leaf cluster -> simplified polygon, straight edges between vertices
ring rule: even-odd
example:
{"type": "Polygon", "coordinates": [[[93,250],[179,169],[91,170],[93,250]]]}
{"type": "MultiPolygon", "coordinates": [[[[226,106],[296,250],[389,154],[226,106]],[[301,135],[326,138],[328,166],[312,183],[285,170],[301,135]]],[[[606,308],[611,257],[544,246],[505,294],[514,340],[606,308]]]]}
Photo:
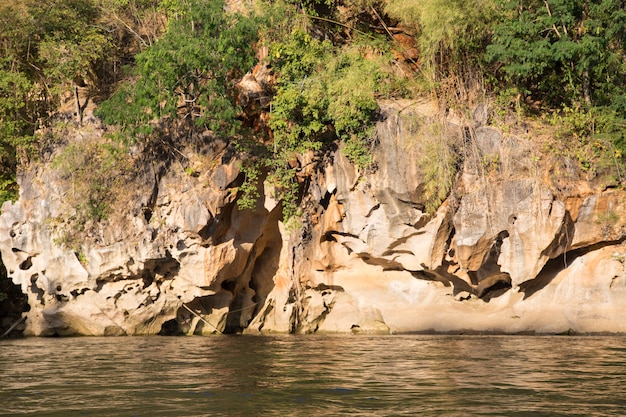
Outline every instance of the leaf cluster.
{"type": "Polygon", "coordinates": [[[273,183],[283,204],[285,219],[297,215],[296,205],[298,197],[297,156],[309,153],[315,154],[328,149],[333,143],[346,142],[344,149],[347,156],[362,169],[368,168],[371,163],[371,154],[369,146],[373,139],[373,126],[378,108],[376,99],[388,93],[386,89],[391,76],[383,64],[387,58],[383,51],[375,49],[370,42],[357,42],[339,47],[326,40],[316,39],[303,29],[295,29],[281,42],[276,42],[270,45],[269,61],[277,76],[276,92],[272,100],[269,126],[273,135],[270,158],[264,164],[270,168],[271,173],[268,180],[273,183]]]}
{"type": "Polygon", "coordinates": [[[34,131],[47,125],[71,84],[87,82],[96,85],[99,70],[112,45],[112,39],[105,25],[100,24],[101,9],[95,0],[46,0],[42,1],[28,0],[1,0],[0,6],[0,201],[16,198],[15,172],[20,161],[26,156],[29,148],[36,147],[34,131]]]}
{"type": "Polygon", "coordinates": [[[257,24],[253,16],[242,16],[225,13],[223,0],[207,2],[196,0],[169,4],[169,9],[175,16],[168,24],[167,32],[153,45],[135,56],[136,64],[131,74],[131,79],[120,87],[112,97],[101,105],[98,113],[106,122],[130,128],[149,128],[149,122],[166,118],[181,119],[211,130],[218,134],[231,135],[238,131],[239,124],[237,117],[240,111],[236,103],[235,80],[241,78],[254,62],[254,52],[252,48],[257,39],[257,24]]]}
{"type": "Polygon", "coordinates": [[[564,107],[561,112],[549,114],[546,121],[553,128],[555,143],[564,144],[562,153],[577,160],[584,171],[597,171],[609,168],[614,170],[621,181],[626,162],[626,119],[615,110],[605,107],[593,107],[589,109],[583,109],[579,107],[564,107]]]}
{"type": "Polygon", "coordinates": [[[537,0],[521,4],[517,1],[499,0],[499,4],[502,15],[498,22],[492,26],[493,38],[487,49],[486,60],[499,63],[504,81],[514,85],[524,94],[541,100],[550,107],[558,107],[582,104],[606,105],[616,101],[623,103],[626,69],[624,58],[626,50],[626,7],[624,2],[619,0],[590,0],[582,2],[567,0],[554,0],[547,2],[537,0]]]}

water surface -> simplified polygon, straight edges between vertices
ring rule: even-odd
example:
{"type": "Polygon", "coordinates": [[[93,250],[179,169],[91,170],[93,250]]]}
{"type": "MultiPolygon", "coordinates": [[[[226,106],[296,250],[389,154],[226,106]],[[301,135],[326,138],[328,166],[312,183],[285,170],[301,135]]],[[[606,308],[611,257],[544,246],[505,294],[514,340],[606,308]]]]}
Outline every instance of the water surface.
{"type": "Polygon", "coordinates": [[[329,416],[333,415],[378,416],[626,416],[626,337],[504,336],[314,336],[265,336],[70,338],[55,339],[33,338],[0,342],[0,416],[329,416]]]}

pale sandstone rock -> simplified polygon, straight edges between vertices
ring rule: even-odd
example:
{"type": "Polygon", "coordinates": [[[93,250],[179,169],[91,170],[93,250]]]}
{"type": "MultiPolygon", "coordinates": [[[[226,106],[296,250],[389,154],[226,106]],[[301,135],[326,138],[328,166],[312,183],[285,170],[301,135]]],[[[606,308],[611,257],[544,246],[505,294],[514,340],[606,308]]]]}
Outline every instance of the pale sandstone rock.
{"type": "MultiPolygon", "coordinates": [[[[32,309],[26,314],[27,335],[55,335],[212,334],[220,332],[270,333],[274,332],[385,333],[428,331],[455,332],[626,332],[625,214],[626,194],[620,190],[602,190],[577,177],[572,164],[560,160],[558,170],[568,182],[542,172],[527,140],[504,135],[493,127],[480,126],[471,132],[471,142],[457,189],[433,214],[426,214],[422,193],[424,177],[418,162],[423,151],[415,133],[421,124],[430,123],[434,113],[423,103],[413,106],[384,103],[374,151],[375,170],[360,173],[339,150],[314,171],[317,155],[309,154],[293,160],[307,180],[302,205],[306,211],[301,227],[287,230],[281,221],[281,207],[269,185],[258,185],[262,198],[253,210],[239,211],[235,205],[240,162],[224,156],[228,152],[226,143],[217,140],[206,154],[186,153],[195,174],[191,175],[171,167],[155,177],[148,173],[143,186],[138,186],[137,198],[81,242],[80,252],[62,246],[57,231],[65,225],[54,223],[72,211],[64,199],[69,187],[50,165],[40,164],[20,177],[21,194],[19,202],[4,204],[0,218],[0,253],[13,281],[27,294],[32,309]]],[[[253,73],[240,87],[253,97],[263,86],[253,73]]],[[[450,135],[461,131],[450,127],[450,135]]]]}
{"type": "MultiPolygon", "coordinates": [[[[484,155],[497,155],[500,162],[498,175],[491,179],[480,178],[477,172],[466,173],[464,187],[467,191],[454,206],[446,202],[434,217],[428,218],[419,208],[420,200],[408,191],[419,186],[419,172],[394,169],[412,158],[404,149],[399,152],[399,136],[407,132],[397,125],[390,134],[383,125],[379,131],[380,150],[384,150],[385,156],[375,155],[380,170],[359,181],[341,156],[335,157],[324,178],[330,196],[327,210],[312,228],[312,244],[302,250],[299,281],[313,288],[333,286],[343,295],[333,297],[330,302],[321,296],[313,297],[308,290],[305,310],[309,307],[310,317],[304,314],[300,329],[346,332],[348,321],[359,327],[359,317],[365,317],[372,311],[379,312],[390,332],[429,331],[563,332],[570,331],[622,331],[619,304],[610,305],[613,319],[597,321],[595,330],[580,315],[582,322],[562,319],[567,311],[581,312],[580,303],[592,304],[608,287],[591,291],[589,282],[580,282],[581,295],[537,302],[532,300],[557,285],[545,279],[561,256],[602,257],[592,246],[606,244],[613,249],[618,248],[604,238],[609,235],[616,244],[624,238],[621,220],[623,211],[619,203],[623,200],[623,192],[600,193],[603,203],[596,203],[597,197],[580,198],[578,202],[568,197],[561,200],[540,179],[530,175],[537,167],[532,165],[530,147],[520,139],[504,138],[493,128],[481,128],[476,132],[480,158],[484,155]],[[399,160],[383,163],[387,155],[400,155],[399,160]],[[534,294],[530,295],[529,282],[539,287],[534,294]],[[572,249],[589,248],[581,255],[572,249]],[[605,224],[597,220],[599,214],[605,224]]],[[[564,277],[576,273],[573,264],[559,268],[564,277]]],[[[585,271],[590,276],[611,274],[603,269],[585,271]]],[[[581,187],[582,192],[591,192],[590,188],[581,187]]]]}

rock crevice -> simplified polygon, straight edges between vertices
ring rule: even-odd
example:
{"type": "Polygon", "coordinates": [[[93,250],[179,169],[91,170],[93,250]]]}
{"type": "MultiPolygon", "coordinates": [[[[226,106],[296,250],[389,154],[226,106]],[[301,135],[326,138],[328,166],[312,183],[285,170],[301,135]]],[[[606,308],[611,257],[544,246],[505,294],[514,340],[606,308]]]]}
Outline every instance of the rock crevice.
{"type": "MultiPolygon", "coordinates": [[[[452,123],[444,130],[458,153],[456,179],[445,200],[432,210],[428,192],[444,180],[431,174],[423,156],[428,149],[427,125],[438,122],[427,107],[382,103],[373,156],[374,168],[361,173],[338,148],[314,169],[309,164],[303,172],[301,207],[305,208],[300,228],[290,229],[283,225],[281,207],[259,183],[260,199],[254,209],[240,210],[236,204],[242,174],[228,142],[211,138],[206,148],[185,150],[188,169],[178,169],[175,163],[157,163],[136,175],[132,199],[105,221],[90,223],[78,244],[68,245],[59,234],[73,210],[67,198],[68,183],[50,162],[41,162],[22,174],[20,200],[4,204],[0,218],[0,252],[9,277],[23,292],[31,309],[24,313],[26,335],[203,335],[217,333],[325,332],[366,333],[438,331],[545,332],[626,332],[626,268],[626,193],[620,189],[597,189],[564,160],[570,174],[556,184],[533,155],[529,141],[487,126],[460,128],[452,123]]],[[[147,150],[136,149],[136,161],[148,161],[147,150]]],[[[79,140],[99,140],[97,132],[79,140]]]]}

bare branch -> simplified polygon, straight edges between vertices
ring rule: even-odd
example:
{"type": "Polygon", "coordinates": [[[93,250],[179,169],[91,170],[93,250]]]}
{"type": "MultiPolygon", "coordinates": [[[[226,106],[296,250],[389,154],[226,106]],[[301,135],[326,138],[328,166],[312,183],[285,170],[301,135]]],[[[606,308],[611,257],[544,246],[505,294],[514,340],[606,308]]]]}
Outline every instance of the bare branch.
{"type": "MultiPolygon", "coordinates": [[[[553,17],[549,6],[547,0],[544,0],[544,3],[546,7],[549,17],[553,17]]],[[[561,34],[554,23],[553,22],[552,26],[558,37],[561,38],[562,36],[561,34]]]]}

